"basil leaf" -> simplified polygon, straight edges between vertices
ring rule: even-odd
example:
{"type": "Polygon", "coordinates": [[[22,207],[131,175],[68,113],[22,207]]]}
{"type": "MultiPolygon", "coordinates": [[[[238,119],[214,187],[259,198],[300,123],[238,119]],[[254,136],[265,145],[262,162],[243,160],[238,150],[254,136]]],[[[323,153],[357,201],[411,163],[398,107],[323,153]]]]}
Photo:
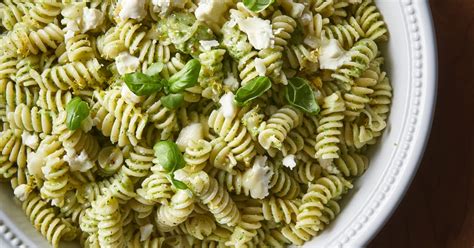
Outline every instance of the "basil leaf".
{"type": "Polygon", "coordinates": [[[178,147],[174,142],[170,141],[160,141],[155,144],[153,148],[155,153],[156,161],[160,165],[168,172],[172,172],[178,169],[183,168],[185,164],[183,156],[178,147]]]}
{"type": "Polygon", "coordinates": [[[257,13],[262,11],[274,3],[274,0],[243,0],[244,5],[250,10],[257,13]]]}
{"type": "Polygon", "coordinates": [[[159,72],[160,74],[164,67],[164,64],[160,62],[155,62],[157,63],[154,63],[148,67],[145,73],[147,75],[151,77],[160,77],[159,72]]]}
{"type": "Polygon", "coordinates": [[[178,94],[172,94],[165,96],[160,99],[162,104],[167,108],[170,109],[175,109],[181,106],[184,102],[184,95],[180,93],[176,93],[178,94]]]}
{"type": "Polygon", "coordinates": [[[152,77],[140,72],[137,72],[133,73],[129,73],[125,75],[124,74],[124,79],[125,83],[131,91],[135,94],[139,96],[143,96],[150,95],[153,93],[160,91],[163,87],[160,79],[155,77],[152,77]]]}
{"type": "Polygon", "coordinates": [[[289,104],[303,111],[312,114],[316,114],[320,112],[320,108],[315,99],[314,93],[308,83],[305,79],[296,77],[289,80],[288,84],[285,90],[285,97],[289,104]]]}
{"type": "Polygon", "coordinates": [[[169,91],[173,93],[178,93],[182,91],[187,88],[192,87],[197,84],[201,66],[200,62],[196,59],[191,59],[184,67],[184,68],[172,76],[168,81],[169,87],[169,91]]]}
{"type": "Polygon", "coordinates": [[[184,190],[188,189],[188,186],[184,183],[181,181],[175,179],[173,174],[172,178],[171,176],[171,181],[174,186],[178,189],[184,190]]]}
{"type": "Polygon", "coordinates": [[[271,84],[272,84],[269,78],[267,77],[258,77],[253,79],[244,86],[238,89],[234,98],[238,105],[242,106],[255,99],[262,95],[264,93],[271,88],[271,84]]]}
{"type": "Polygon", "coordinates": [[[89,108],[88,104],[79,97],[75,97],[67,104],[66,109],[67,114],[66,121],[66,125],[69,130],[74,130],[78,129],[81,125],[82,121],[88,117],[89,113],[89,108]]]}

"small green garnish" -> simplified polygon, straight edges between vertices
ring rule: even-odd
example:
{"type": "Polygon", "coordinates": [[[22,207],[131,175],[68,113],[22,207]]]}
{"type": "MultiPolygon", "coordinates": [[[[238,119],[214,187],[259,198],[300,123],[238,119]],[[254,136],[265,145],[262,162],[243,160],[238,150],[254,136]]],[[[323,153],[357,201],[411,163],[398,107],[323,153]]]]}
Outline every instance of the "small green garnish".
{"type": "Polygon", "coordinates": [[[271,84],[272,84],[269,78],[267,77],[258,77],[253,79],[244,86],[243,86],[237,90],[236,94],[234,99],[240,107],[241,106],[245,105],[249,102],[257,98],[271,88],[271,84]]]}
{"type": "Polygon", "coordinates": [[[184,102],[184,95],[180,93],[175,93],[177,94],[170,94],[166,96],[164,96],[160,99],[162,104],[167,108],[170,109],[175,109],[181,106],[184,102]]]}
{"type": "Polygon", "coordinates": [[[273,4],[275,0],[243,0],[243,2],[246,8],[252,11],[257,13],[262,11],[266,9],[268,7],[273,4]]]}
{"type": "Polygon", "coordinates": [[[129,73],[124,75],[124,79],[125,83],[130,90],[135,94],[139,96],[145,96],[150,95],[161,90],[163,87],[161,80],[155,76],[150,76],[146,74],[139,72],[135,72],[133,73],[129,73]]]}
{"type": "Polygon", "coordinates": [[[196,59],[191,59],[193,60],[188,61],[185,67],[168,79],[168,83],[169,91],[172,93],[178,93],[182,91],[187,88],[195,86],[197,84],[201,66],[200,62],[196,59]]]}
{"type": "Polygon", "coordinates": [[[295,77],[289,80],[285,90],[285,97],[289,104],[301,110],[310,114],[319,114],[320,108],[316,101],[313,91],[306,80],[302,78],[295,77]]]}
{"type": "Polygon", "coordinates": [[[177,144],[171,141],[160,141],[155,144],[153,148],[154,150],[157,163],[163,167],[167,172],[171,173],[175,171],[184,167],[185,163],[183,156],[178,147],[177,144]]]}
{"type": "Polygon", "coordinates": [[[174,177],[174,173],[171,177],[171,181],[174,186],[178,189],[179,189],[183,190],[188,189],[187,185],[181,181],[177,180],[174,177]]]}
{"type": "Polygon", "coordinates": [[[66,109],[67,114],[66,121],[66,125],[69,130],[74,130],[78,129],[81,125],[82,121],[88,117],[89,113],[89,108],[88,104],[79,97],[75,97],[67,104],[66,109]]]}

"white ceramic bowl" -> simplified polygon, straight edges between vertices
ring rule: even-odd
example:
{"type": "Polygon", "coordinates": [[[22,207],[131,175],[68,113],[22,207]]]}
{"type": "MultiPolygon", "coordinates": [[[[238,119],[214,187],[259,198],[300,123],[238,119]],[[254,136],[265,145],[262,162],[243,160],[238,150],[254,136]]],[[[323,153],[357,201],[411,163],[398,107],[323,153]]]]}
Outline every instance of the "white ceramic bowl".
{"type": "MultiPolygon", "coordinates": [[[[422,156],[429,134],[435,105],[437,65],[436,48],[428,0],[378,0],[377,3],[388,25],[391,36],[390,42],[385,50],[386,60],[386,66],[394,88],[394,96],[388,129],[379,144],[372,150],[370,167],[366,173],[355,182],[355,186],[351,193],[344,198],[342,212],[332,224],[319,236],[306,244],[305,247],[360,247],[365,245],[380,229],[399,203],[410,184],[422,156]]],[[[34,229],[23,213],[19,204],[15,202],[9,185],[0,185],[0,235],[14,247],[25,245],[29,247],[49,247],[48,243],[34,229]]]]}

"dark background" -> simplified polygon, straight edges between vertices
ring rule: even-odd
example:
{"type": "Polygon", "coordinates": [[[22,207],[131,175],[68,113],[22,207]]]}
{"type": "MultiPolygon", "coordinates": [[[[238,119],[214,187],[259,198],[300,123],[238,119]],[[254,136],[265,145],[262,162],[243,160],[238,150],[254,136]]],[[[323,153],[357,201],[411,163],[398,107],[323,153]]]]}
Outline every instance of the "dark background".
{"type": "Polygon", "coordinates": [[[430,0],[437,37],[438,46],[439,76],[438,97],[434,122],[430,140],[418,172],[409,190],[398,208],[382,230],[371,243],[369,247],[399,248],[403,247],[430,248],[444,247],[455,248],[474,247],[474,0],[430,0]]]}

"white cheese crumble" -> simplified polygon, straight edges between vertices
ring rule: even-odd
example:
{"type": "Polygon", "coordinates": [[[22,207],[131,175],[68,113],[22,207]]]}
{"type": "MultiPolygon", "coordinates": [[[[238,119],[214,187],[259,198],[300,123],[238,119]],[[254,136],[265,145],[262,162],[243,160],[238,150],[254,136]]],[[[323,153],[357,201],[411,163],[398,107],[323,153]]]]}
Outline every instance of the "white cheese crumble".
{"type": "Polygon", "coordinates": [[[92,161],[89,158],[84,149],[79,155],[72,149],[66,149],[66,153],[63,158],[68,163],[71,170],[72,171],[76,171],[85,172],[91,169],[94,165],[92,161]]]}
{"type": "Polygon", "coordinates": [[[14,195],[21,201],[25,201],[27,198],[29,194],[33,189],[33,188],[26,184],[19,184],[14,190],[14,195]]]}
{"type": "Polygon", "coordinates": [[[44,150],[43,152],[42,149],[35,152],[28,153],[27,158],[27,166],[29,174],[42,178],[44,177],[43,173],[41,169],[45,161],[46,154],[44,154],[44,150]]]}
{"type": "Polygon", "coordinates": [[[253,167],[245,172],[243,176],[243,186],[245,190],[250,192],[250,196],[255,199],[262,199],[269,195],[269,185],[271,177],[273,173],[270,168],[266,166],[267,156],[257,156],[254,163],[253,167]]]}
{"type": "Polygon", "coordinates": [[[143,19],[146,15],[147,13],[145,7],[146,0],[122,0],[118,3],[120,4],[120,8],[119,17],[124,20],[129,19],[135,19],[139,20],[143,19]]]}
{"type": "Polygon", "coordinates": [[[84,119],[81,123],[81,129],[85,132],[89,132],[92,128],[94,126],[94,122],[90,115],[85,118],[87,119],[84,119]]]}
{"type": "Polygon", "coordinates": [[[263,59],[257,58],[255,58],[254,61],[256,70],[260,77],[261,76],[265,76],[266,74],[267,69],[263,59]]]}
{"type": "Polygon", "coordinates": [[[153,9],[155,12],[160,11],[160,14],[164,14],[175,8],[180,9],[184,8],[187,1],[188,0],[152,0],[152,4],[153,4],[155,8],[153,9]]]}
{"type": "Polygon", "coordinates": [[[145,96],[138,96],[130,90],[126,84],[123,84],[121,88],[121,94],[123,98],[125,101],[126,102],[133,105],[139,103],[145,99],[145,96]]]}
{"type": "Polygon", "coordinates": [[[215,47],[219,46],[219,42],[216,40],[199,40],[200,44],[205,51],[209,51],[214,47],[215,47]]]}
{"type": "Polygon", "coordinates": [[[23,143],[27,146],[33,149],[36,149],[39,145],[39,139],[38,135],[34,134],[31,134],[27,132],[23,132],[21,136],[22,138],[23,143]]]}
{"type": "Polygon", "coordinates": [[[301,17],[305,8],[305,5],[301,3],[296,3],[292,0],[282,0],[284,1],[280,1],[282,5],[282,6],[285,10],[285,11],[289,13],[291,17],[296,18],[297,18],[301,17]]]}
{"type": "Polygon", "coordinates": [[[233,91],[238,89],[240,85],[238,81],[233,75],[232,73],[228,73],[227,77],[224,79],[223,84],[227,86],[233,91]]]}
{"type": "Polygon", "coordinates": [[[121,76],[127,73],[135,72],[139,66],[140,62],[138,58],[131,55],[127,52],[121,52],[116,58],[116,64],[117,70],[121,76]]]}
{"type": "Polygon", "coordinates": [[[147,224],[140,227],[140,241],[144,241],[148,239],[152,233],[153,229],[153,224],[147,224]]]}
{"type": "Polygon", "coordinates": [[[82,32],[84,33],[90,30],[96,29],[98,27],[102,24],[104,20],[104,16],[102,12],[96,9],[85,8],[83,9],[82,20],[82,32]]]}
{"type": "Polygon", "coordinates": [[[350,61],[351,59],[350,55],[340,46],[338,40],[334,39],[328,40],[323,40],[321,45],[319,57],[320,67],[321,69],[325,69],[336,70],[344,64],[350,61]]]}
{"type": "Polygon", "coordinates": [[[319,162],[321,167],[326,171],[331,174],[336,174],[340,173],[339,169],[334,164],[332,159],[318,159],[319,162]]]}
{"type": "Polygon", "coordinates": [[[265,49],[271,47],[273,39],[273,33],[271,23],[269,20],[264,20],[260,18],[256,17],[249,17],[245,19],[238,19],[236,20],[241,31],[246,33],[248,37],[250,43],[255,49],[260,50],[265,49]]]}
{"type": "Polygon", "coordinates": [[[291,170],[296,166],[295,155],[291,154],[286,156],[285,156],[282,161],[283,165],[286,167],[291,169],[291,170]]]}
{"type": "Polygon", "coordinates": [[[202,124],[200,123],[192,123],[185,127],[181,130],[177,139],[176,142],[181,151],[184,151],[189,144],[193,141],[197,141],[203,138],[204,136],[204,129],[202,124]]]}
{"type": "Polygon", "coordinates": [[[219,101],[219,102],[221,105],[221,109],[224,117],[227,118],[233,118],[236,113],[236,107],[234,103],[234,94],[231,92],[227,92],[229,93],[224,94],[219,101]]]}
{"type": "Polygon", "coordinates": [[[195,15],[198,20],[206,23],[212,26],[216,25],[220,26],[226,21],[224,17],[225,12],[227,12],[229,5],[232,1],[228,0],[200,0],[198,7],[195,11],[195,15]]]}

